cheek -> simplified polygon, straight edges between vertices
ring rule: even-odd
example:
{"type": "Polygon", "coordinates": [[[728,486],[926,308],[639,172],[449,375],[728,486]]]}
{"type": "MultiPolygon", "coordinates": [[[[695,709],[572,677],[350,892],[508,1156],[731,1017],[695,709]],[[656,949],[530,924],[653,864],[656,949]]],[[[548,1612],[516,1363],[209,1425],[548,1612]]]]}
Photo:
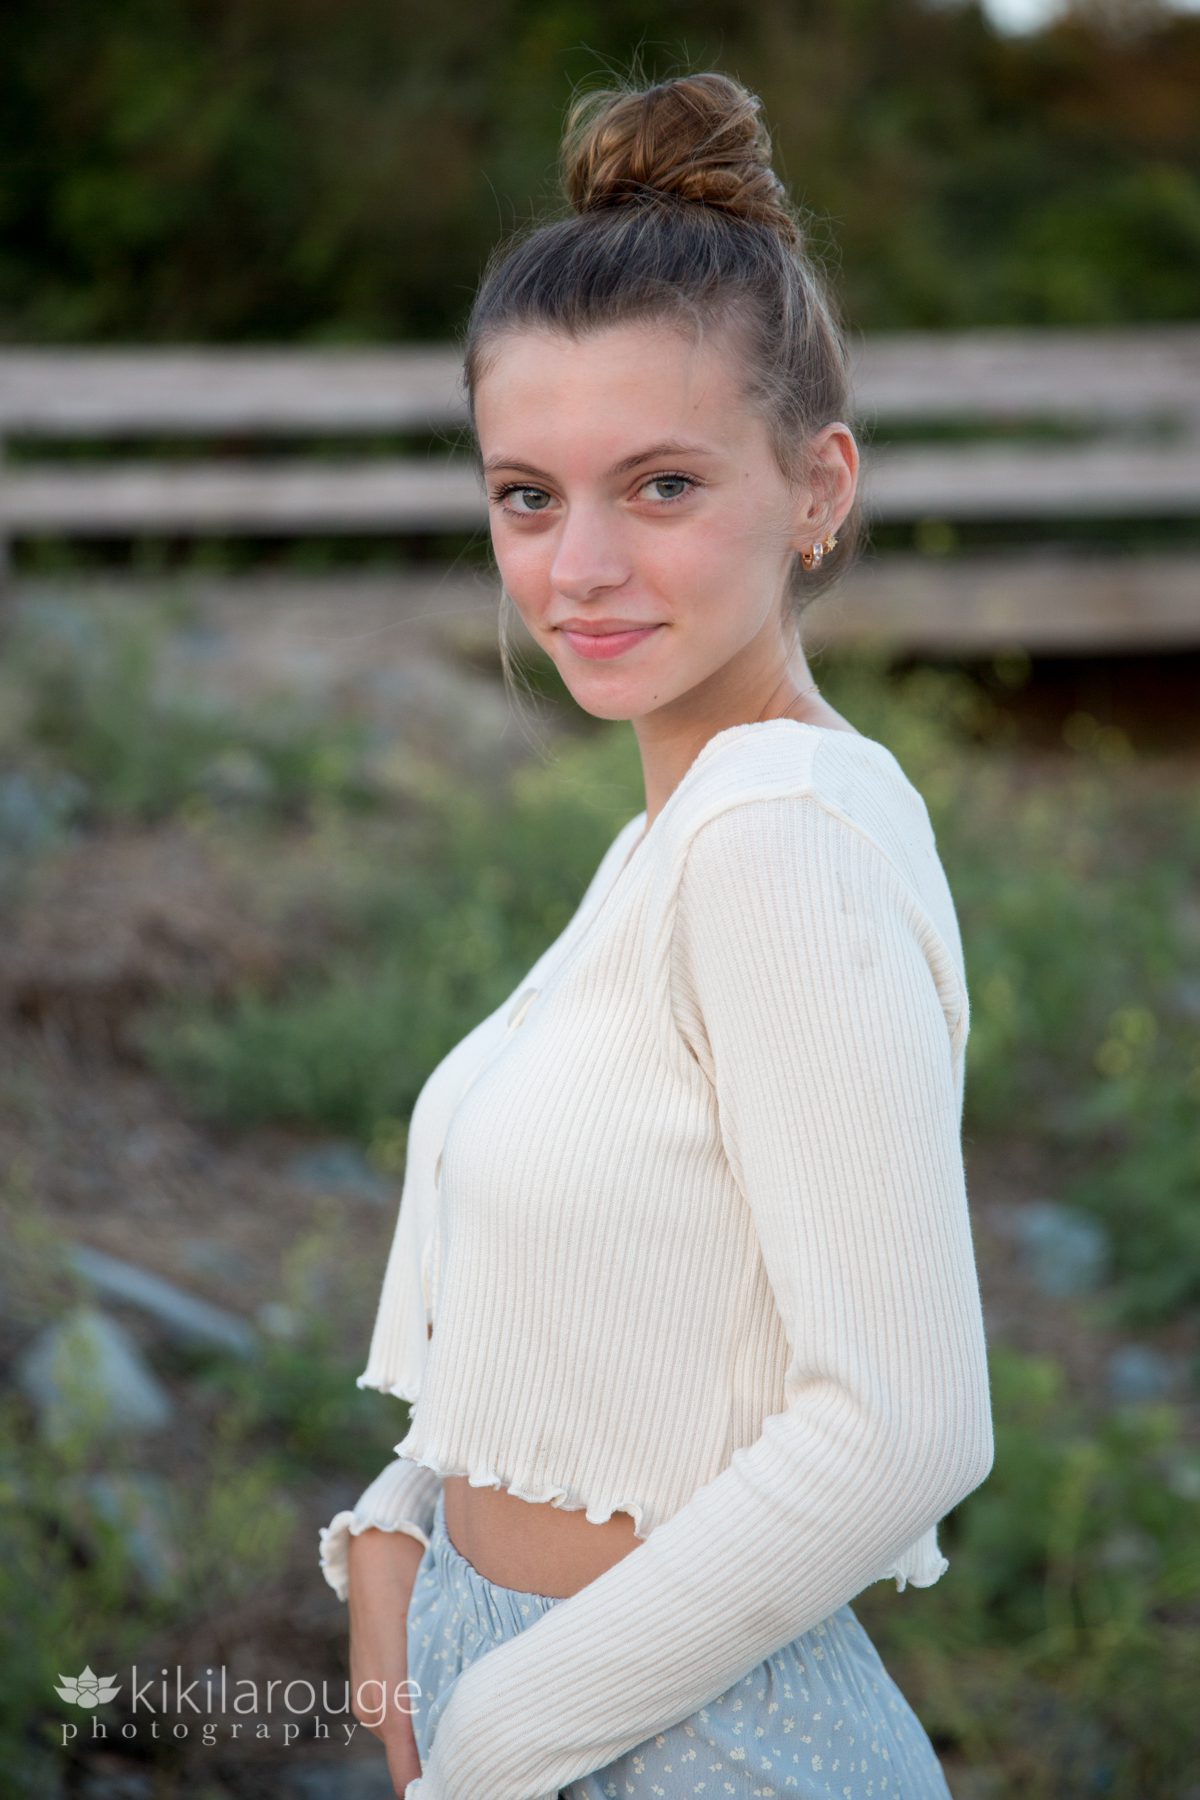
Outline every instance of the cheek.
{"type": "Polygon", "coordinates": [[[723,601],[727,604],[734,578],[742,565],[739,545],[727,527],[716,517],[690,517],[633,536],[629,542],[630,567],[635,583],[647,592],[660,596],[669,606],[672,614],[681,621],[689,617],[708,630],[715,622],[723,601]]]}
{"type": "Polygon", "coordinates": [[[715,521],[690,521],[687,529],[663,533],[658,541],[648,548],[642,570],[653,587],[672,598],[682,616],[688,616],[707,633],[723,634],[730,628],[734,597],[746,587],[748,570],[747,547],[736,534],[715,521]]]}
{"type": "Polygon", "coordinates": [[[554,555],[554,541],[551,533],[540,531],[508,531],[500,529],[492,535],[493,553],[505,589],[527,618],[545,605],[551,590],[550,572],[554,555]]]}

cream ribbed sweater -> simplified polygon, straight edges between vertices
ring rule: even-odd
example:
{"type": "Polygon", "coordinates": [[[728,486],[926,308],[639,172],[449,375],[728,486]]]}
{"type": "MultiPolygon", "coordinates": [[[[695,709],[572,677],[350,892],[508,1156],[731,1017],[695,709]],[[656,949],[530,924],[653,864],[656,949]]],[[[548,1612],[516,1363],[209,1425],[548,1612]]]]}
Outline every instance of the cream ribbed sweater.
{"type": "Polygon", "coordinates": [[[968,1001],[957,920],[924,801],[885,746],[856,734],[778,719],[724,729],[706,743],[639,844],[645,813],[628,822],[604,857],[574,917],[513,993],[436,1068],[414,1108],[401,1204],[367,1365],[358,1382],[415,1403],[396,1461],[321,1534],[325,1575],[345,1597],[346,1533],[377,1524],[428,1539],[441,1473],[585,1512],[596,1522],[628,1510],[643,1542],[612,1568],[464,1671],[438,1721],[429,1760],[406,1800],[543,1800],[697,1709],[875,1581],[930,1586],[947,1568],[935,1527],[991,1470],[993,1438],[985,1337],[960,1148],[968,1001]]]}

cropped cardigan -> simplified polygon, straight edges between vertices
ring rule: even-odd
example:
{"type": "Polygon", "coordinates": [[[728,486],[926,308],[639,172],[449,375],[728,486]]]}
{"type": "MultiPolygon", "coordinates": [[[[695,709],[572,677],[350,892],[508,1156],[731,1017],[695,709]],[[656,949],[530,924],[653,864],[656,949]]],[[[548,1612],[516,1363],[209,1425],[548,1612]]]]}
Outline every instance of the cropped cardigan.
{"type": "Polygon", "coordinates": [[[462,1672],[440,1714],[428,1759],[407,1800],[543,1800],[692,1713],[875,1581],[930,1586],[947,1568],[936,1527],[991,1471],[994,1451],[986,1343],[960,1144],[969,1002],[957,918],[924,800],[885,745],[855,733],[780,718],[731,727],[708,739],[644,836],[645,812],[630,820],[604,855],[571,921],[512,991],[432,1072],[412,1112],[403,1191],[362,1385],[411,1402],[410,1426],[387,1469],[321,1532],[321,1568],[345,1599],[347,1534],[376,1526],[428,1539],[442,1475],[605,1519],[629,1512],[638,1542],[622,1560],[462,1672]]]}

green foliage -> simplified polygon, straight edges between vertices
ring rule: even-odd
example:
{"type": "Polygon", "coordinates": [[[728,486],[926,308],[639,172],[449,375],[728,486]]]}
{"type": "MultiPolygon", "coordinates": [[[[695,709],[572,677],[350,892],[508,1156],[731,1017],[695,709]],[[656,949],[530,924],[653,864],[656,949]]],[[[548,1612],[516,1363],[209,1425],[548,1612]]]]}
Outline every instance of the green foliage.
{"type": "Polygon", "coordinates": [[[1003,1768],[1007,1783],[998,1793],[1022,1791],[1035,1800],[1095,1793],[1123,1800],[1182,1791],[1193,1748],[1191,1703],[1200,1569],[1195,1533],[1200,1461],[1180,1410],[1166,1405],[1122,1408],[1092,1419],[1068,1393],[1062,1370],[1046,1358],[1022,1356],[992,1342],[990,1365],[996,1432],[996,1463],[986,1482],[955,1511],[940,1535],[953,1572],[922,1596],[919,1619],[902,1601],[875,1599],[875,1589],[857,1603],[881,1645],[920,1671],[922,1719],[937,1739],[955,1741],[971,1769],[1003,1768]]]}
{"type": "MultiPolygon", "coordinates": [[[[185,1647],[192,1633],[209,1643],[234,1608],[253,1607],[256,1595],[268,1595],[288,1563],[301,1518],[293,1493],[295,1457],[286,1414],[272,1418],[273,1434],[263,1435],[260,1410],[233,1402],[212,1405],[206,1419],[198,1398],[270,1392],[277,1351],[263,1347],[262,1363],[214,1356],[169,1432],[167,1503],[161,1513],[167,1556],[163,1574],[150,1580],[130,1534],[94,1504],[89,1483],[137,1478],[161,1447],[110,1433],[100,1438],[84,1424],[51,1440],[39,1430],[27,1404],[11,1395],[0,1401],[0,1519],[6,1548],[0,1568],[0,1762],[12,1791],[39,1800],[57,1795],[71,1754],[62,1744],[63,1722],[77,1722],[81,1744],[92,1718],[56,1698],[56,1684],[90,1666],[99,1674],[189,1661],[185,1647]]],[[[0,1191],[4,1242],[4,1320],[27,1336],[56,1322],[77,1296],[78,1286],[28,1184],[13,1178],[0,1191]]],[[[316,1238],[293,1247],[283,1291],[292,1299],[314,1253],[316,1238]]],[[[96,1711],[111,1735],[127,1715],[128,1688],[96,1711]]],[[[187,1752],[164,1736],[153,1757],[160,1769],[180,1765],[187,1752]]],[[[313,1427],[296,1390],[293,1415],[301,1450],[313,1448],[302,1432],[313,1427]]],[[[327,1361],[320,1366],[327,1390],[345,1383],[344,1371],[327,1361]]],[[[321,1240],[320,1256],[332,1256],[330,1243],[321,1240]]]]}
{"type": "MultiPolygon", "coordinates": [[[[36,1799],[61,1793],[64,1721],[77,1723],[81,1742],[91,1718],[57,1699],[55,1689],[62,1676],[76,1677],[87,1666],[104,1675],[137,1662],[153,1670],[188,1629],[270,1587],[286,1562],[299,1517],[280,1475],[277,1453],[249,1433],[233,1410],[215,1416],[201,1454],[184,1463],[183,1441],[197,1430],[192,1418],[171,1432],[174,1483],[167,1482],[165,1504],[156,1507],[166,1557],[150,1577],[134,1533],[97,1504],[92,1484],[136,1482],[156,1448],[117,1433],[99,1433],[83,1420],[52,1438],[39,1429],[27,1403],[9,1394],[0,1401],[0,1521],[6,1551],[0,1562],[0,1762],[14,1791],[36,1799]]],[[[35,1195],[24,1183],[12,1179],[0,1192],[5,1244],[5,1317],[27,1335],[56,1323],[76,1296],[78,1283],[65,1266],[60,1242],[38,1214],[35,1195]]],[[[96,1710],[112,1731],[125,1715],[127,1689],[121,1698],[96,1710]]],[[[159,1754],[165,1766],[180,1754],[168,1741],[159,1754]]]]}
{"type": "Polygon", "coordinates": [[[46,598],[21,610],[7,638],[5,680],[18,720],[0,750],[47,774],[74,776],[85,797],[79,809],[90,825],[116,820],[150,823],[196,802],[213,799],[263,815],[290,816],[327,796],[348,807],[369,803],[370,789],[360,772],[368,735],[360,724],[315,716],[294,701],[260,700],[252,713],[194,697],[162,680],[163,656],[171,609],[144,602],[77,607],[46,598]]]}
{"type": "Polygon", "coordinates": [[[555,765],[525,769],[499,803],[430,765],[413,768],[411,794],[424,797],[424,823],[400,858],[368,876],[366,891],[346,897],[361,942],[329,957],[319,973],[295,977],[281,994],[244,993],[227,1009],[181,999],[144,1018],[139,1037],[150,1063],[201,1112],[242,1125],[274,1119],[309,1123],[356,1135],[367,1144],[396,1116],[406,1116],[432,1066],[500,1001],[568,921],[604,849],[642,802],[625,734],[612,733],[603,747],[561,752],[555,765]]]}
{"type": "Polygon", "coordinates": [[[338,1321],[361,1318],[362,1296],[380,1279],[377,1265],[345,1257],[345,1218],[333,1207],[326,1221],[305,1231],[283,1254],[276,1328],[265,1336],[254,1359],[215,1359],[197,1384],[212,1400],[232,1443],[272,1444],[277,1487],[288,1493],[319,1469],[361,1488],[376,1475],[407,1424],[408,1406],[390,1397],[384,1406],[378,1392],[358,1389],[354,1381],[361,1368],[361,1348],[348,1360],[339,1342],[338,1321]]]}
{"type": "Polygon", "coordinates": [[[1196,1126],[1200,1081],[1194,1020],[1166,1018],[1160,1030],[1150,1009],[1135,1004],[1117,1009],[1095,1057],[1099,1075],[1094,1089],[1077,1097],[1071,1119],[1087,1154],[1087,1169],[1064,1193],[1064,1198],[1094,1212],[1107,1225],[1119,1280],[1103,1311],[1114,1326],[1143,1326],[1193,1311],[1200,1302],[1200,1139],[1196,1126]],[[1136,1059],[1130,1067],[1113,1071],[1110,1056],[1131,1047],[1136,1059]]]}
{"type": "Polygon", "coordinates": [[[968,1055],[967,1132],[1000,1134],[1014,1118],[1065,1170],[1061,1198],[1096,1214],[1109,1230],[1117,1286],[1105,1301],[1113,1324],[1147,1324],[1200,1302],[1200,1231],[1193,1199],[1200,1188],[1200,1146],[1195,1127],[1198,1072],[1192,990],[1200,965],[1200,943],[1192,910],[1193,871],[1200,860],[1200,805],[1193,791],[1151,793],[1145,777],[1134,781],[1128,744],[1085,733],[1061,771],[1044,785],[1015,790],[1000,761],[977,757],[970,778],[974,804],[957,809],[945,852],[962,922],[973,1003],[968,1055]]]}
{"type": "MultiPolygon", "coordinates": [[[[1200,920],[1190,873],[1200,862],[1200,807],[1193,787],[1132,756],[1124,735],[1077,711],[1043,759],[1010,757],[1013,715],[992,694],[1021,686],[1021,658],[997,658],[989,680],[847,656],[821,682],[832,703],[891,750],[926,799],[962,926],[972,1004],[964,1128],[972,1157],[1019,1134],[1037,1147],[1040,1184],[1103,1220],[1113,1249],[1110,1283],[1077,1311],[1085,1332],[1179,1321],[1200,1295],[1195,1027],[1200,920]]],[[[283,869],[290,817],[267,805],[221,815],[213,840],[253,861],[280,942],[309,913],[320,921],[320,957],[298,953],[276,992],[244,992],[226,1006],[173,1003],[143,1016],[146,1055],[195,1109],[225,1123],[291,1122],[349,1133],[395,1178],[403,1171],[408,1111],[436,1060],[512,988],[569,918],[606,845],[644,802],[635,742],[627,727],[598,729],[506,782],[478,784],[402,753],[365,813],[354,780],[330,777],[324,730],[314,726],[295,755],[291,804],[309,826],[304,877],[283,869]]],[[[1194,1526],[1200,1467],[1186,1406],[1082,1404],[1051,1360],[1014,1354],[992,1332],[990,1365],[998,1455],[991,1476],[948,1519],[942,1540],[953,1574],[917,1597],[870,1589],[854,1603],[941,1750],[994,1784],[971,1792],[1046,1800],[1079,1793],[1120,1800],[1187,1791],[1200,1577],[1194,1526]]],[[[0,1494],[7,1550],[0,1568],[0,1761],[35,1795],[41,1775],[23,1772],[39,1741],[51,1762],[56,1675],[131,1659],[276,1578],[302,1517],[296,1486],[319,1470],[356,1492],[404,1432],[406,1408],[353,1384],[362,1360],[362,1294],[378,1292],[379,1267],[347,1257],[336,1206],[323,1225],[287,1248],[278,1318],[253,1359],[193,1358],[189,1373],[204,1438],[178,1486],[184,1562],[170,1595],[145,1594],[119,1534],[99,1524],[87,1557],[61,1498],[70,1476],[94,1468],[95,1444],[42,1445],[19,1408],[0,1420],[0,1494]],[[340,1333],[357,1319],[349,1357],[340,1333]]],[[[6,668],[50,766],[86,776],[99,767],[97,818],[197,807],[195,773],[213,749],[163,701],[155,640],[97,633],[74,648],[91,673],[82,681],[58,637],[21,638],[6,668]]],[[[13,1326],[24,1336],[73,1297],[33,1205],[5,1223],[13,1326]]],[[[222,743],[257,746],[258,723],[229,718],[222,743]]],[[[19,749],[22,726],[9,720],[4,754],[19,749]]]]}
{"type": "Polygon", "coordinates": [[[574,88],[639,63],[647,80],[709,66],[729,69],[762,94],[781,169],[812,218],[812,242],[836,275],[855,325],[865,330],[998,323],[1101,323],[1192,318],[1200,259],[1200,20],[1141,5],[1094,7],[1022,38],[1001,38],[978,6],[882,0],[811,10],[769,0],[752,9],[661,4],[481,5],[435,13],[379,0],[350,0],[337,11],[256,0],[231,5],[125,0],[70,12],[9,0],[0,73],[0,326],[6,339],[44,341],[443,340],[463,316],[487,252],[502,233],[551,200],[563,112],[574,88]]]}

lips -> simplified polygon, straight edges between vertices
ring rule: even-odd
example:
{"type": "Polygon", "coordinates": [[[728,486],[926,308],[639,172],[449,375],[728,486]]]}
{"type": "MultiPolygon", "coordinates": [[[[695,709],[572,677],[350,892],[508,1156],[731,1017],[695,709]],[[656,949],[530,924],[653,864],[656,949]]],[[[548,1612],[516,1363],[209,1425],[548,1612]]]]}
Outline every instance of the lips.
{"type": "Polygon", "coordinates": [[[618,656],[652,638],[661,627],[657,624],[644,627],[601,631],[594,629],[583,631],[560,627],[561,634],[573,651],[585,659],[592,660],[606,659],[618,656]]]}
{"type": "Polygon", "coordinates": [[[652,629],[655,622],[621,621],[617,620],[603,623],[578,623],[568,620],[558,628],[570,631],[576,635],[598,636],[609,635],[652,629]]]}

